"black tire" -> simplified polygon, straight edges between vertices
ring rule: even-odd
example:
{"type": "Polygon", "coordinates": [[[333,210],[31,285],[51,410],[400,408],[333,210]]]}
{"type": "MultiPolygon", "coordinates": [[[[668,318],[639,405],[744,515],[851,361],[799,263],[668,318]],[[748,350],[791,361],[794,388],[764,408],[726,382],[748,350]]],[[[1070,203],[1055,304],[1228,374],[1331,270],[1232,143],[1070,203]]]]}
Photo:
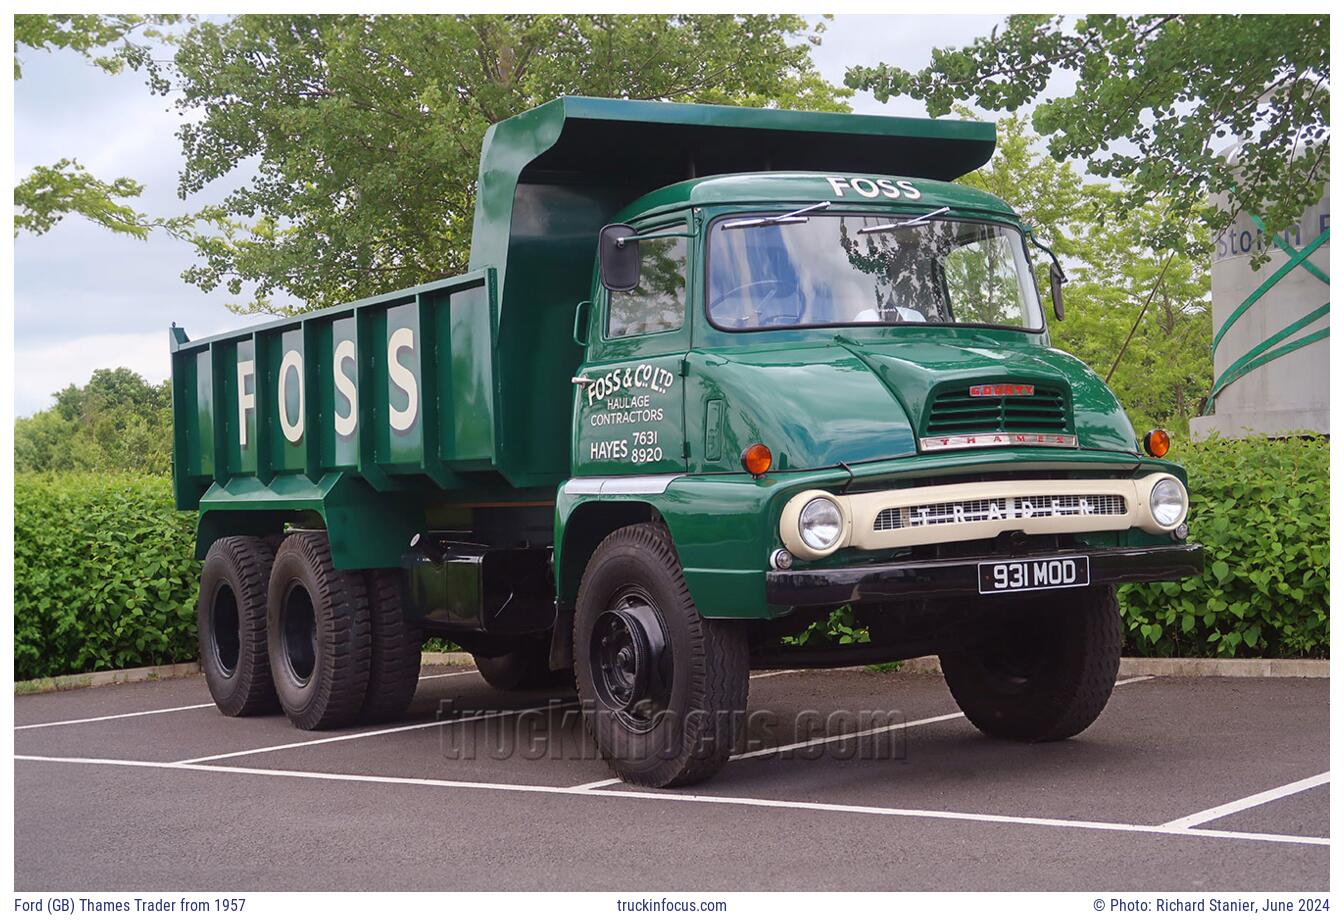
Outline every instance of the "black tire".
{"type": "Polygon", "coordinates": [[[574,652],[576,683],[588,726],[604,758],[624,782],[662,788],[690,784],[709,778],[726,763],[743,726],[748,695],[749,657],[746,633],[737,623],[702,619],[691,598],[670,536],[662,524],[648,523],[621,528],[607,537],[597,548],[587,566],[580,586],[574,625],[574,652]]]}
{"type": "Polygon", "coordinates": [[[399,720],[404,715],[414,696],[419,678],[423,638],[419,626],[406,620],[402,605],[398,570],[367,570],[365,577],[371,628],[371,647],[368,683],[359,720],[369,723],[399,720]]]}
{"type": "Polygon", "coordinates": [[[1008,618],[1009,628],[976,647],[939,656],[948,687],[965,715],[981,732],[993,737],[1032,742],[1062,740],[1082,732],[1096,720],[1109,700],[1118,670],[1122,640],[1122,625],[1114,588],[1108,586],[1053,592],[1048,599],[1034,594],[1029,604],[1041,609],[1008,618]]]}
{"type": "Polygon", "coordinates": [[[371,625],[363,573],[336,570],[333,564],[325,533],[304,530],[287,535],[275,557],[268,592],[268,643],[272,676],[280,704],[294,725],[306,731],[348,725],[360,716],[369,680],[371,648],[371,625]]]}
{"type": "Polygon", "coordinates": [[[217,539],[208,552],[202,569],[197,615],[200,662],[210,693],[221,713],[233,717],[276,712],[279,707],[271,677],[267,648],[267,586],[274,555],[263,538],[237,536],[217,539]]]}
{"type": "Polygon", "coordinates": [[[548,639],[526,639],[503,655],[489,657],[478,654],[473,655],[478,672],[492,688],[503,691],[544,689],[562,684],[566,677],[565,673],[552,671],[549,662],[550,645],[548,639]]]}

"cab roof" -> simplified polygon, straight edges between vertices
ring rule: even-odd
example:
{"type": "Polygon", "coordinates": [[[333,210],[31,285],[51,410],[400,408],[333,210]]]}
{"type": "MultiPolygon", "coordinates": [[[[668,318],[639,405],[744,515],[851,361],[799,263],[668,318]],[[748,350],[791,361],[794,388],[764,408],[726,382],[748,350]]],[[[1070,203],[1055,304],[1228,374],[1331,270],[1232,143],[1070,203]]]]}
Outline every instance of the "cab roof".
{"type": "Polygon", "coordinates": [[[615,221],[622,222],[689,207],[712,207],[728,205],[754,205],[768,208],[791,205],[802,206],[827,200],[837,206],[900,207],[913,210],[947,207],[954,212],[979,212],[1011,218],[1017,218],[1012,208],[996,196],[969,186],[926,178],[876,174],[857,175],[822,172],[769,172],[710,176],[682,181],[645,194],[629,204],[615,216],[615,221]],[[913,189],[919,194],[911,195],[908,189],[913,189]]]}

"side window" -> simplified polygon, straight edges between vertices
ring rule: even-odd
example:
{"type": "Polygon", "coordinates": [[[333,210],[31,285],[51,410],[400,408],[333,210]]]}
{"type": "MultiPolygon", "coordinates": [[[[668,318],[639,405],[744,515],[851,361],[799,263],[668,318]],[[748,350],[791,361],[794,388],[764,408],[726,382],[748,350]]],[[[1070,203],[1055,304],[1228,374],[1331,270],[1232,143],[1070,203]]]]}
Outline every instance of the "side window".
{"type": "MultiPolygon", "coordinates": [[[[685,319],[687,239],[679,237],[645,240],[640,242],[640,279],[636,288],[628,292],[611,292],[609,296],[606,335],[610,338],[665,332],[681,328],[685,319]]],[[[684,231],[684,225],[658,229],[673,231],[684,231]]]]}

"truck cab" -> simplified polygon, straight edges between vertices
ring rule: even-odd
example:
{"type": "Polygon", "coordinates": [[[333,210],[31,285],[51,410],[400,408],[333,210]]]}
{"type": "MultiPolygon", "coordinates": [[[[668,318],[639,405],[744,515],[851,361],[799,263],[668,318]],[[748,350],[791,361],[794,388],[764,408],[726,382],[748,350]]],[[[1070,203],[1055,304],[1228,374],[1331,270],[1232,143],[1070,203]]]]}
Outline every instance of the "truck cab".
{"type": "Polygon", "coordinates": [[[1188,539],[1186,474],[1166,459],[1166,434],[1137,435],[1114,395],[1086,364],[1051,346],[1042,286],[1056,323],[1064,319],[1063,269],[1003,200],[950,180],[985,163],[993,149],[993,125],[565,98],[495,125],[484,143],[470,274],[211,341],[173,333],[179,506],[202,510],[201,657],[221,710],[240,715],[275,697],[300,727],[322,727],[374,711],[395,717],[409,701],[422,636],[444,636],[472,652],[489,682],[512,690],[572,678],[597,745],[622,780],[656,787],[696,782],[718,771],[740,741],[752,667],[833,667],[935,654],[963,711],[985,734],[1037,742],[1078,734],[1101,713],[1116,677],[1122,634],[1116,583],[1181,579],[1202,570],[1202,549],[1188,539]],[[801,647],[782,640],[847,605],[872,641],[844,646],[801,647]],[[362,621],[374,639],[363,678],[335,673],[362,621]],[[351,610],[324,609],[331,585],[344,586],[351,610]]]}

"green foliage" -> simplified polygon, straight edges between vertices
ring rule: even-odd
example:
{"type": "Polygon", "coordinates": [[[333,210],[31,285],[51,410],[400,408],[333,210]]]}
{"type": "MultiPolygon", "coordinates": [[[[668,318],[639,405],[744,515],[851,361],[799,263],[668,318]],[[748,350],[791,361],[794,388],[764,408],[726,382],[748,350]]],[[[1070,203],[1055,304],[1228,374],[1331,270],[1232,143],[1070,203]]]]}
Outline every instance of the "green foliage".
{"type": "Polygon", "coordinates": [[[222,22],[200,22],[179,39],[173,70],[153,71],[157,89],[179,91],[185,164],[179,190],[184,197],[246,165],[257,175],[218,206],[200,212],[201,225],[190,237],[201,261],[183,276],[208,291],[222,284],[235,296],[250,284],[255,296],[241,312],[286,312],[283,294],[316,308],[460,272],[467,266],[480,145],[488,125],[563,94],[838,110],[850,91],[827,84],[814,69],[809,50],[822,31],[796,15],[562,15],[470,16],[247,15],[222,22]]]}
{"type": "MultiPolygon", "coordinates": [[[[989,164],[958,181],[998,196],[1014,207],[1038,237],[1063,259],[1070,282],[1064,289],[1066,320],[1051,324],[1052,344],[1086,361],[1101,377],[1106,377],[1139,432],[1160,426],[1184,434],[1212,383],[1208,236],[1200,226],[1190,228],[1190,237],[1198,243],[1197,254],[1187,256],[1179,251],[1155,252],[1145,244],[1162,218],[1164,205],[1160,200],[1125,212],[1116,204],[1126,193],[1086,181],[1067,163],[1057,163],[1039,151],[1038,139],[1022,116],[1010,116],[998,122],[998,146],[989,164]]],[[[1048,258],[1036,258],[1039,289],[1048,293],[1048,258]]],[[[974,114],[962,106],[957,114],[969,118],[974,114]]]]}
{"type": "Polygon", "coordinates": [[[151,219],[118,200],[138,197],[143,192],[143,185],[125,177],[106,182],[95,177],[76,161],[63,158],[54,165],[35,167],[15,188],[14,236],[25,230],[39,236],[49,231],[69,214],[78,214],[114,232],[142,239],[147,237],[153,225],[151,219]]]}
{"type": "Polygon", "coordinates": [[[1190,657],[1326,657],[1329,649],[1329,444],[1326,438],[1305,437],[1297,439],[1211,440],[1182,447],[1174,458],[1188,467],[1191,498],[1191,538],[1206,545],[1206,570],[1203,576],[1177,583],[1127,585],[1120,592],[1130,654],[1190,657]]]}
{"type": "Polygon", "coordinates": [[[20,473],[15,477],[14,587],[15,677],[20,680],[53,675],[187,661],[196,658],[195,610],[199,565],[194,559],[194,515],[174,512],[170,481],[161,477],[87,474],[37,475],[20,473]]]}
{"type": "MultiPolygon", "coordinates": [[[[1125,654],[1143,657],[1327,657],[1329,652],[1329,446],[1327,438],[1307,437],[1291,439],[1212,440],[1184,445],[1174,457],[1189,470],[1191,539],[1206,545],[1205,575],[1184,581],[1120,586],[1119,595],[1126,634],[1125,654]]],[[[868,641],[868,634],[847,605],[782,642],[787,646],[845,645],[868,641]]]]}
{"type": "MultiPolygon", "coordinates": [[[[109,182],[96,178],[74,159],[63,159],[52,165],[37,167],[15,187],[15,236],[25,230],[39,236],[49,231],[67,215],[76,213],[114,232],[144,240],[157,223],[123,202],[141,195],[144,186],[124,176],[109,182]]],[[[127,66],[138,70],[150,62],[150,46],[130,40],[137,32],[152,40],[165,38],[156,27],[175,23],[184,17],[173,15],[63,15],[23,14],[14,16],[14,76],[17,81],[22,75],[20,51],[23,47],[47,51],[66,49],[77,52],[107,73],[121,73],[127,66]]]]}
{"type": "Polygon", "coordinates": [[[870,642],[868,628],[859,623],[852,608],[847,605],[830,613],[826,619],[811,624],[796,636],[783,637],[783,644],[787,646],[805,646],[846,645],[870,642]]]}
{"type": "Polygon", "coordinates": [[[79,53],[92,63],[110,74],[120,73],[128,66],[135,68],[143,67],[149,59],[150,50],[148,46],[131,40],[138,33],[153,40],[165,38],[158,27],[173,24],[185,18],[178,15],[164,15],[16,14],[14,20],[15,80],[22,77],[21,47],[47,51],[66,49],[79,53]]]}
{"type": "MultiPolygon", "coordinates": [[[[1212,385],[1210,276],[1206,235],[1200,227],[1192,228],[1192,235],[1205,243],[1203,254],[1188,256],[1174,250],[1158,254],[1141,243],[1161,219],[1157,204],[1129,211],[1124,219],[1081,228],[1073,244],[1077,258],[1069,264],[1070,283],[1065,288],[1066,320],[1051,327],[1052,343],[1086,362],[1109,383],[1139,433],[1158,426],[1185,435],[1191,417],[1196,416],[1212,385]]],[[[1115,193],[1094,189],[1090,194],[1105,198],[1115,193]]]]}
{"type": "Polygon", "coordinates": [[[1329,170],[1329,17],[1324,15],[1094,15],[1079,16],[1071,27],[1061,15],[1017,15],[966,48],[934,50],[930,66],[914,73],[889,65],[850,67],[845,80],[851,88],[871,90],[880,101],[903,93],[924,101],[934,117],[948,113],[958,101],[972,100],[986,111],[1011,111],[1036,101],[1033,122],[1056,160],[1085,159],[1089,174],[1130,181],[1117,203],[1125,213],[1161,197],[1166,200],[1160,219],[1149,228],[1147,242],[1156,249],[1176,248],[1205,257],[1186,230],[1195,217],[1215,236],[1241,211],[1262,216],[1272,234],[1287,228],[1320,196],[1329,170]],[[1062,71],[1078,75],[1071,94],[1041,100],[1051,76],[1062,71]],[[1246,141],[1235,164],[1226,159],[1223,149],[1236,140],[1246,141]],[[1210,203],[1210,195],[1230,191],[1230,205],[1222,211],[1210,203]]]}
{"type": "Polygon", "coordinates": [[[21,472],[103,471],[168,475],[171,467],[172,422],[170,385],[166,382],[151,386],[138,374],[126,368],[96,370],[85,387],[70,385],[56,394],[56,406],[15,422],[15,470],[21,472]]]}

